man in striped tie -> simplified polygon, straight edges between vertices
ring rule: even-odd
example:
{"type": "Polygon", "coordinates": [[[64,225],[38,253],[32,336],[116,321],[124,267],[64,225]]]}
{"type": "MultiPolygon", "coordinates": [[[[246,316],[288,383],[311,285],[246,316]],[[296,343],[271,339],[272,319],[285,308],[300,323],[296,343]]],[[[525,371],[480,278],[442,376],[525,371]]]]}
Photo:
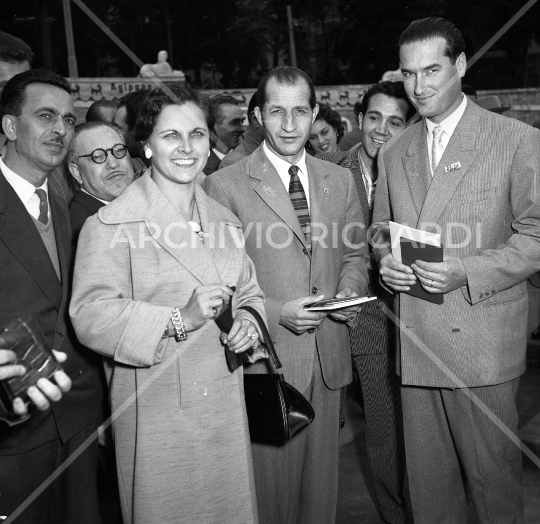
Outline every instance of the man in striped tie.
{"type": "MultiPolygon", "coordinates": [[[[361,207],[351,173],[345,169],[306,155],[304,147],[318,109],[311,79],[300,69],[279,66],[262,79],[258,89],[258,106],[254,112],[264,128],[265,140],[251,155],[207,178],[204,185],[211,196],[232,210],[241,219],[246,239],[246,249],[256,267],[258,281],[265,294],[269,329],[282,364],[285,378],[310,401],[316,413],[314,422],[292,440],[280,445],[254,442],[252,446],[260,522],[264,524],[334,523],[336,513],[340,389],[351,381],[351,365],[347,322],[354,318],[358,308],[340,310],[330,315],[306,311],[305,306],[321,298],[366,295],[368,281],[366,264],[367,250],[361,207]]],[[[267,373],[266,361],[246,369],[246,373],[267,373]]]]}

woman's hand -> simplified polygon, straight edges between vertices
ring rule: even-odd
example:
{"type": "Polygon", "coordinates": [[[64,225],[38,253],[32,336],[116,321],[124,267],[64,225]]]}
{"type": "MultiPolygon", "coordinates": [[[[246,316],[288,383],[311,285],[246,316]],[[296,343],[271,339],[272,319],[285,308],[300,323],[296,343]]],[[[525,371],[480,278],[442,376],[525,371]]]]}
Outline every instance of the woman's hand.
{"type": "Polygon", "coordinates": [[[203,326],[207,321],[216,318],[219,314],[224,304],[229,302],[230,298],[234,292],[228,286],[217,284],[201,286],[195,288],[186,306],[182,308],[181,313],[185,326],[187,332],[196,330],[203,326]]]}
{"type": "Polygon", "coordinates": [[[228,335],[223,332],[221,338],[223,343],[228,346],[229,350],[237,353],[241,353],[258,345],[259,339],[259,335],[256,327],[253,322],[249,321],[244,317],[237,317],[234,320],[233,325],[228,335]]]}

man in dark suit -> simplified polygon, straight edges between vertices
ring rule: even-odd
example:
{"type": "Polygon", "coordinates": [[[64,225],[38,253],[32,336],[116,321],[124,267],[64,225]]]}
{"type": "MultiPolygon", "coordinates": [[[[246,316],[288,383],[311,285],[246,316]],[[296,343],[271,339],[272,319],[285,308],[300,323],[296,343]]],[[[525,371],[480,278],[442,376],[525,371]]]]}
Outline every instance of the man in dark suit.
{"type": "Polygon", "coordinates": [[[257,99],[257,93],[255,92],[251,98],[248,106],[247,113],[248,125],[242,142],[232,150],[228,152],[220,163],[218,169],[224,168],[237,162],[243,158],[252,154],[260,145],[264,139],[264,129],[262,125],[257,119],[254,111],[258,104],[257,99]]]}
{"type": "MultiPolygon", "coordinates": [[[[396,327],[392,319],[394,308],[394,297],[380,285],[377,264],[372,255],[369,266],[370,286],[370,295],[376,295],[379,300],[365,304],[350,328],[351,348],[359,378],[362,393],[365,422],[366,444],[375,495],[374,501],[383,523],[404,524],[406,520],[403,487],[405,466],[401,419],[402,419],[398,377],[396,373],[396,327]]],[[[380,148],[387,142],[404,131],[407,120],[415,111],[406,94],[402,82],[385,81],[371,87],[363,97],[359,117],[361,140],[359,146],[350,151],[322,154],[317,157],[332,162],[348,169],[352,172],[363,211],[365,227],[371,226],[373,201],[378,177],[377,160],[380,148]]]]}
{"type": "Polygon", "coordinates": [[[88,217],[96,213],[99,209],[119,196],[134,179],[134,171],[124,138],[115,126],[96,120],[76,126],[74,136],[70,146],[67,158],[68,167],[71,174],[81,186],[69,208],[74,245],[76,245],[81,228],[88,217]]]}
{"type": "Polygon", "coordinates": [[[381,149],[374,213],[375,251],[384,285],[400,295],[400,372],[407,469],[415,524],[460,524],[468,521],[467,492],[471,497],[479,524],[524,523],[521,452],[517,431],[518,417],[515,401],[518,381],[525,368],[528,301],[526,279],[540,269],[540,132],[523,123],[482,109],[462,95],[461,80],[466,71],[465,40],[455,26],[441,17],[414,21],[400,37],[400,62],[407,94],[423,118],[381,149]],[[408,267],[394,258],[388,244],[388,220],[440,234],[444,252],[443,263],[426,262],[420,258],[408,267]],[[406,293],[416,281],[430,294],[443,294],[444,302],[438,305],[406,293]]]}
{"type": "MultiPolygon", "coordinates": [[[[259,84],[256,116],[265,129],[265,141],[253,154],[213,174],[204,181],[209,195],[233,211],[242,222],[246,238],[246,251],[255,264],[258,282],[265,294],[269,329],[287,381],[303,393],[313,405],[316,414],[313,423],[293,439],[280,445],[257,442],[252,447],[260,523],[267,524],[311,524],[317,522],[332,524],[336,519],[340,389],[351,381],[350,349],[347,322],[353,320],[359,307],[344,309],[332,313],[307,311],[304,305],[326,298],[366,295],[368,280],[366,262],[367,254],[361,208],[351,174],[347,170],[307,155],[304,147],[318,110],[312,80],[301,70],[290,67],[278,67],[270,72],[259,84]]],[[[266,373],[266,364],[249,367],[245,372],[266,373]]]]}
{"type": "MultiPolygon", "coordinates": [[[[0,425],[0,514],[18,518],[15,522],[30,523],[38,519],[58,523],[100,523],[96,484],[97,459],[97,440],[92,437],[96,429],[101,392],[95,359],[76,342],[67,312],[70,290],[71,239],[68,216],[58,199],[48,188],[47,174],[64,159],[73,133],[75,118],[69,82],[52,72],[31,70],[15,76],[7,83],[0,98],[3,130],[8,140],[6,154],[0,161],[0,276],[0,326],[16,318],[32,315],[41,329],[48,345],[65,353],[64,371],[72,382],[71,391],[59,399],[60,390],[66,388],[62,375],[56,377],[58,388],[54,392],[52,382],[41,381],[28,392],[36,395],[40,390],[46,395],[36,404],[38,408],[47,408],[47,398],[57,401],[49,408],[41,411],[30,408],[30,418],[14,426],[0,425]]],[[[0,349],[0,358],[8,353],[0,349]]]]}
{"type": "Polygon", "coordinates": [[[204,169],[204,174],[209,175],[218,169],[220,163],[228,152],[237,147],[240,143],[245,130],[243,126],[244,118],[241,107],[238,102],[232,95],[222,94],[218,94],[211,98],[209,108],[211,117],[214,122],[212,141],[215,142],[210,152],[209,158],[204,169]]]}

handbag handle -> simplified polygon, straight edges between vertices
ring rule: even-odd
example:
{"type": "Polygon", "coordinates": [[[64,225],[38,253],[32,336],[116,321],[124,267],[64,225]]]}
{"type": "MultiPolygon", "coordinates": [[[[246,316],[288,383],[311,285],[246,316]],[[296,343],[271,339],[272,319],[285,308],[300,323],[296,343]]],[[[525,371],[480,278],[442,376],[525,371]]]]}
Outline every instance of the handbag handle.
{"type": "Polygon", "coordinates": [[[267,349],[275,369],[278,371],[282,369],[282,365],[278,357],[273,344],[272,340],[265,323],[258,311],[251,306],[244,306],[240,308],[250,313],[257,321],[263,335],[264,343],[267,349]]]}

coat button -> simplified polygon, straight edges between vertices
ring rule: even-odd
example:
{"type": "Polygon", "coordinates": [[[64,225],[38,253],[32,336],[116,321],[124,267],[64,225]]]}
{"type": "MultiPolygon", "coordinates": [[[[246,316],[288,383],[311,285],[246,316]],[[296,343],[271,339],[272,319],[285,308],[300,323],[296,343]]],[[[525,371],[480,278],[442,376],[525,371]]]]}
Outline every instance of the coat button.
{"type": "Polygon", "coordinates": [[[314,333],[316,331],[313,329],[309,329],[308,332],[310,334],[314,333]]]}
{"type": "Polygon", "coordinates": [[[308,250],[305,248],[303,248],[303,253],[306,255],[308,255],[308,250]]]}
{"type": "Polygon", "coordinates": [[[78,370],[78,375],[81,376],[82,376],[84,372],[82,371],[84,370],[78,370]]]}
{"type": "Polygon", "coordinates": [[[318,288],[317,287],[313,287],[312,290],[312,294],[315,295],[317,294],[318,290],[318,288]]]}

